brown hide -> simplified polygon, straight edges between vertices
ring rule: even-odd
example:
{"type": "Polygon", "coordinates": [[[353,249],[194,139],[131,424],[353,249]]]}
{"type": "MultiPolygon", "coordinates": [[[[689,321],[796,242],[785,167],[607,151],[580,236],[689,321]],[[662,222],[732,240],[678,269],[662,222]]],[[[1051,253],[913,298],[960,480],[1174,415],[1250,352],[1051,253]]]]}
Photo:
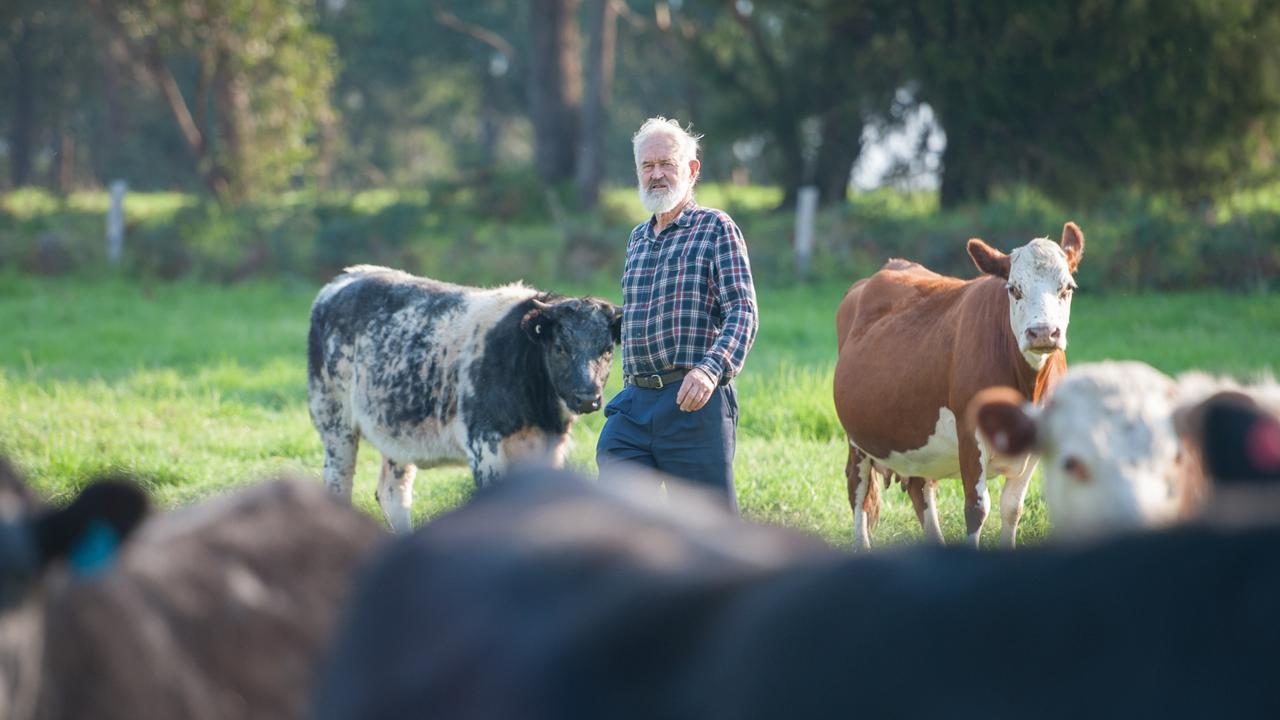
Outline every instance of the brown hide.
{"type": "MultiPolygon", "coordinates": [[[[77,578],[60,568],[52,569],[42,588],[23,609],[24,616],[5,616],[6,624],[21,623],[44,634],[42,642],[26,649],[26,661],[39,663],[37,687],[28,686],[28,702],[0,709],[0,716],[19,718],[191,718],[303,718],[317,667],[355,571],[385,534],[363,514],[337,503],[313,480],[270,482],[147,520],[121,551],[115,566],[99,577],[77,578]]],[[[20,648],[0,647],[0,660],[20,648]]]]}
{"type": "MultiPolygon", "coordinates": [[[[834,403],[849,440],[877,459],[924,446],[936,428],[941,408],[949,408],[956,418],[959,448],[959,464],[966,494],[966,517],[975,499],[980,470],[979,448],[964,411],[975,394],[989,386],[1007,386],[1040,403],[1067,369],[1062,351],[1051,353],[1038,373],[1024,360],[1009,325],[1009,301],[1004,278],[987,275],[967,281],[939,275],[918,264],[892,259],[876,274],[851,286],[837,313],[838,357],[834,379],[834,403]]],[[[974,531],[974,518],[969,518],[970,533],[974,531]]]]}

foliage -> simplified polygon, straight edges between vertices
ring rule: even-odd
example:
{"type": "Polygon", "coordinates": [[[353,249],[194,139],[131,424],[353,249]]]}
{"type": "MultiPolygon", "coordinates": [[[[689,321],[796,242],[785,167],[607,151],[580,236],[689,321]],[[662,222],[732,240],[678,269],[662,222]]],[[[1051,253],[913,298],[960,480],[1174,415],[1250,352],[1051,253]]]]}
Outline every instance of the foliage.
{"type": "Polygon", "coordinates": [[[314,7],[306,0],[121,0],[109,3],[93,0],[97,19],[120,43],[123,58],[145,72],[163,91],[209,186],[225,200],[247,198],[258,192],[279,190],[307,174],[319,151],[314,139],[333,119],[328,100],[335,63],[333,41],[313,30],[314,7]],[[193,68],[195,88],[187,100],[172,90],[175,66],[188,62],[193,68]]]}
{"type": "MultiPolygon", "coordinates": [[[[108,280],[71,283],[0,274],[0,326],[6,327],[6,342],[0,345],[0,450],[15,459],[41,492],[65,500],[94,473],[115,468],[143,475],[160,505],[183,504],[275,472],[319,473],[324,453],[307,416],[305,400],[305,339],[309,306],[320,281],[249,282],[230,287],[190,282],[154,284],[108,280]]],[[[762,329],[738,385],[742,413],[736,467],[741,504],[747,516],[813,531],[833,542],[849,545],[851,524],[842,472],[847,448],[829,398],[834,357],[833,318],[844,284],[761,290],[762,329]]],[[[1280,295],[1231,295],[1208,293],[1098,298],[1086,290],[1074,302],[1070,356],[1073,363],[1108,358],[1143,359],[1170,373],[1193,368],[1242,375],[1280,368],[1280,350],[1272,340],[1280,331],[1280,295]]],[[[452,467],[420,472],[413,514],[418,523],[463,501],[473,486],[464,468],[452,467]]],[[[884,542],[919,541],[920,532],[906,495],[889,491],[877,538],[884,542]]],[[[575,428],[571,464],[585,473],[594,474],[593,447],[603,419],[597,413],[583,417],[575,428]]],[[[379,455],[367,445],[360,451],[355,500],[365,511],[380,517],[373,495],[379,455]]],[[[944,526],[957,542],[963,527],[959,482],[939,483],[944,526]]],[[[1038,482],[1033,482],[1023,527],[1028,542],[1043,537],[1047,528],[1038,482]]],[[[994,512],[984,536],[995,540],[1000,518],[994,512]]],[[[615,366],[607,395],[619,389],[619,369],[615,366]]],[[[556,289],[581,292],[592,288],[566,285],[556,289]]]]}
{"type": "Polygon", "coordinates": [[[974,0],[924,0],[912,3],[908,33],[919,50],[913,57],[919,99],[932,105],[947,136],[941,193],[943,206],[984,198],[1003,183],[1030,183],[1059,200],[1090,201],[1117,189],[1136,187],[1148,192],[1173,192],[1190,201],[1224,194],[1257,181],[1260,172],[1274,172],[1274,146],[1280,135],[1280,4],[1267,2],[1201,0],[1173,3],[1096,0],[1069,3],[974,0]]]}
{"type": "MultiPolygon", "coordinates": [[[[484,188],[462,183],[441,183],[417,192],[371,191],[351,195],[295,193],[230,209],[179,194],[127,195],[126,272],[138,277],[169,279],[191,277],[222,281],[281,275],[326,279],[350,263],[381,263],[470,283],[493,284],[521,278],[540,284],[587,281],[612,288],[620,275],[625,239],[640,217],[633,190],[617,189],[605,194],[599,214],[566,214],[559,199],[528,175],[501,176],[484,188]]],[[[1248,193],[1194,213],[1169,200],[1116,191],[1091,207],[1066,207],[1026,187],[999,190],[989,202],[941,211],[935,194],[883,190],[852,195],[845,204],[819,212],[810,280],[848,282],[873,272],[890,257],[906,257],[948,274],[969,278],[976,272],[963,247],[966,239],[979,236],[1007,251],[1037,236],[1059,239],[1064,221],[1075,220],[1084,230],[1088,249],[1078,275],[1081,285],[1095,292],[1213,287],[1255,290],[1274,288],[1280,276],[1280,196],[1248,193]]],[[[103,194],[80,193],[61,199],[34,190],[8,194],[0,204],[0,263],[40,272],[105,273],[102,231],[103,194]]],[[[792,244],[794,215],[774,212],[781,189],[710,184],[699,186],[699,202],[727,210],[741,226],[748,241],[757,285],[786,286],[796,282],[792,244]]]]}
{"type": "Polygon", "coordinates": [[[863,124],[872,121],[888,122],[891,99],[899,86],[909,80],[906,70],[909,45],[898,31],[900,3],[881,0],[819,0],[803,3],[780,0],[760,0],[751,3],[689,2],[676,14],[670,32],[681,37],[675,43],[708,88],[715,87],[716,102],[706,105],[700,126],[716,128],[717,142],[724,142],[724,132],[735,138],[765,137],[773,177],[786,191],[785,205],[792,205],[796,188],[808,184],[817,186],[824,201],[842,201],[848,186],[850,169],[860,154],[863,124]],[[840,68],[835,72],[824,72],[821,68],[840,68]]]}

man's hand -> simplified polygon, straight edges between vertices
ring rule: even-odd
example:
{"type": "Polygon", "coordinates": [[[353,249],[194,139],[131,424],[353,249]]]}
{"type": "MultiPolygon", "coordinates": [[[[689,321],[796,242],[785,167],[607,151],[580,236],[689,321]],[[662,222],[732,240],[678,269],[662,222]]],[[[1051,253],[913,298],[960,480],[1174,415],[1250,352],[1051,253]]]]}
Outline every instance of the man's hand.
{"type": "Polygon", "coordinates": [[[717,383],[709,377],[707,373],[699,368],[694,368],[685,375],[677,395],[676,401],[679,408],[686,412],[694,412],[704,407],[709,400],[716,387],[717,383]]]}

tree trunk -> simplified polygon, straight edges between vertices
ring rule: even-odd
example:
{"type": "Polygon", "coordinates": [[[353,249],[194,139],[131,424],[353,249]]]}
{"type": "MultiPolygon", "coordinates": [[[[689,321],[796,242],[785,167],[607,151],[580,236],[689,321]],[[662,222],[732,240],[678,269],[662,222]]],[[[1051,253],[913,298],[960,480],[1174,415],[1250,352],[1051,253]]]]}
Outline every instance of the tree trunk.
{"type": "Polygon", "coordinates": [[[213,94],[218,122],[218,148],[214,155],[220,159],[219,163],[225,170],[231,199],[240,199],[248,193],[251,179],[247,175],[247,158],[245,152],[245,139],[253,134],[248,92],[243,78],[232,70],[230,54],[224,49],[218,51],[212,76],[213,94]]]}
{"type": "Polygon", "coordinates": [[[790,210],[796,207],[799,187],[806,182],[806,164],[799,126],[793,123],[774,128],[773,134],[779,145],[780,178],[784,191],[784,196],[777,210],[790,210]]]}
{"type": "Polygon", "coordinates": [[[10,172],[12,183],[16,188],[30,183],[31,177],[33,151],[35,143],[35,126],[34,119],[35,107],[34,82],[30,52],[30,32],[25,22],[19,21],[19,35],[12,47],[12,54],[16,79],[13,96],[13,121],[10,132],[10,172]]]}
{"type": "Polygon", "coordinates": [[[105,134],[97,134],[86,144],[95,150],[95,162],[107,178],[118,177],[124,160],[121,140],[129,131],[129,115],[122,96],[122,69],[110,47],[114,40],[100,23],[94,23],[92,33],[95,44],[101,50],[97,53],[100,59],[103,111],[105,122],[105,134]]]}
{"type": "Polygon", "coordinates": [[[67,193],[73,190],[75,185],[75,161],[76,145],[74,136],[69,128],[65,127],[60,132],[60,148],[59,161],[57,165],[57,188],[59,193],[67,193]]]}
{"type": "Polygon", "coordinates": [[[497,170],[497,150],[501,136],[502,122],[502,114],[499,108],[497,95],[499,91],[497,79],[486,68],[482,74],[481,82],[480,113],[480,154],[478,180],[483,183],[490,180],[497,170]]]}
{"type": "Polygon", "coordinates": [[[531,0],[528,5],[530,14],[529,82],[528,86],[530,114],[534,130],[535,158],[539,175],[546,182],[557,182],[572,177],[574,172],[579,107],[581,98],[581,71],[579,55],[579,35],[576,14],[579,0],[531,0]]]}
{"type": "Polygon", "coordinates": [[[862,121],[855,107],[841,105],[828,111],[822,118],[822,142],[817,154],[814,180],[819,190],[820,203],[842,203],[846,200],[852,167],[859,157],[862,147],[862,121]]]}
{"type": "Polygon", "coordinates": [[[992,179],[987,171],[984,160],[985,152],[980,137],[974,132],[965,133],[963,128],[954,128],[943,123],[947,139],[942,158],[940,197],[940,206],[949,209],[968,202],[986,200],[989,196],[992,179]]]}
{"type": "Polygon", "coordinates": [[[580,209],[591,210],[598,205],[600,185],[606,170],[605,160],[607,156],[605,147],[611,84],[614,70],[617,11],[614,0],[588,0],[588,29],[590,40],[587,62],[585,96],[583,102],[577,161],[577,198],[580,209]]]}
{"type": "MultiPolygon", "coordinates": [[[[105,0],[88,0],[95,19],[106,33],[120,43],[124,59],[143,70],[160,91],[167,103],[195,161],[197,171],[209,189],[222,201],[227,201],[230,191],[227,174],[212,155],[206,135],[193,114],[175,78],[165,62],[155,38],[151,38],[149,42],[133,42],[122,28],[114,6],[105,0]]],[[[197,97],[196,102],[201,102],[201,98],[197,97]]]]}

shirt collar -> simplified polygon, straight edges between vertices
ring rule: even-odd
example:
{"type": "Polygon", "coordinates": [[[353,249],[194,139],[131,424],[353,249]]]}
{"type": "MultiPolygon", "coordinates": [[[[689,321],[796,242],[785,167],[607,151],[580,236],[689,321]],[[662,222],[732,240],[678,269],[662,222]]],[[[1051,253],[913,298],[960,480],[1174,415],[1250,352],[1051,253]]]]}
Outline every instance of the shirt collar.
{"type": "MultiPolygon", "coordinates": [[[[685,228],[691,225],[693,221],[692,215],[699,207],[695,200],[691,198],[686,204],[679,214],[671,224],[677,227],[685,228]]],[[[656,240],[656,235],[654,228],[656,221],[656,214],[652,214],[646,225],[646,237],[651,240],[656,240]]]]}

